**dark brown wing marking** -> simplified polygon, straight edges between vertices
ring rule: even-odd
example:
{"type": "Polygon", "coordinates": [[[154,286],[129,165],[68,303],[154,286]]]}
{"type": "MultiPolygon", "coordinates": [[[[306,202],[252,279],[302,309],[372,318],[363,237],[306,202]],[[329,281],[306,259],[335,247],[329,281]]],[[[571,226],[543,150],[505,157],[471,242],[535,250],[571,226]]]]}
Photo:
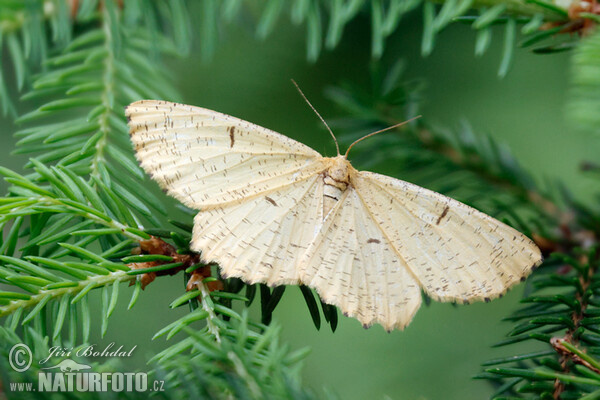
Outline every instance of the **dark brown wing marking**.
{"type": "Polygon", "coordinates": [[[445,206],[441,214],[438,218],[436,222],[436,225],[439,225],[441,221],[447,214],[449,210],[449,206],[445,206]]]}
{"type": "Polygon", "coordinates": [[[267,196],[265,196],[265,200],[266,200],[272,204],[274,206],[278,206],[278,205],[275,200],[274,200],[271,198],[267,196]]]}
{"type": "Polygon", "coordinates": [[[230,148],[233,148],[235,141],[235,129],[232,125],[229,129],[230,144],[230,148]]]}

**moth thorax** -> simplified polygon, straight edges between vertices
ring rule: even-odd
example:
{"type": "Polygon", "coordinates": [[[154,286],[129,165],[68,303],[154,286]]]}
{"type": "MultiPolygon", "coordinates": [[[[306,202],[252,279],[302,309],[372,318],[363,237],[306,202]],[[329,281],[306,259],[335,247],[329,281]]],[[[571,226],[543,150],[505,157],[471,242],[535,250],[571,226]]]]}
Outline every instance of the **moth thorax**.
{"type": "Polygon", "coordinates": [[[324,179],[323,217],[326,217],[331,210],[340,199],[343,193],[347,188],[350,180],[349,176],[350,168],[351,168],[349,162],[343,157],[341,156],[331,159],[332,163],[324,175],[323,179],[324,179]]]}
{"type": "Polygon", "coordinates": [[[324,182],[323,217],[326,217],[331,210],[340,199],[343,193],[348,188],[349,179],[348,168],[344,165],[336,165],[334,164],[323,177],[324,182]]]}
{"type": "MultiPolygon", "coordinates": [[[[332,158],[333,162],[329,168],[327,172],[327,176],[331,178],[334,182],[348,184],[349,180],[350,163],[343,157],[339,156],[340,157],[332,158]]],[[[345,186],[340,189],[345,190],[345,186]]]]}

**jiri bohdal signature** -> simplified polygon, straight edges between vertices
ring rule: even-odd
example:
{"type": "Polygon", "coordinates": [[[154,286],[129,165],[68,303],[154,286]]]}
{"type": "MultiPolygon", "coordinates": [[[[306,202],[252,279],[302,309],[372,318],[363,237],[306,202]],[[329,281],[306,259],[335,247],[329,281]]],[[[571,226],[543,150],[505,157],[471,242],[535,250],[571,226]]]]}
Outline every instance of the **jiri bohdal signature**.
{"type": "MultiPolygon", "coordinates": [[[[123,349],[123,345],[113,350],[116,342],[110,342],[104,349],[100,350],[97,344],[92,344],[88,346],[77,349],[74,355],[81,357],[130,357],[134,350],[136,349],[137,345],[134,345],[130,350],[123,349]]],[[[73,354],[74,348],[63,347],[59,346],[54,346],[49,349],[49,356],[39,361],[39,364],[43,364],[53,357],[71,357],[73,354]]]]}

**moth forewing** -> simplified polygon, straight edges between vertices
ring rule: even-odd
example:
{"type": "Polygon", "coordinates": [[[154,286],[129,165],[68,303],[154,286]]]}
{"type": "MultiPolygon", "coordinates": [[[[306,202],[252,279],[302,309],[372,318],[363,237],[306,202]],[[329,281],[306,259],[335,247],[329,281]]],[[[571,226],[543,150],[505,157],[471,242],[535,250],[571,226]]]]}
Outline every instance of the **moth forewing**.
{"type": "Polygon", "coordinates": [[[322,156],[309,147],[275,132],[233,117],[202,108],[161,101],[145,100],[133,103],[126,108],[126,114],[129,120],[131,138],[140,164],[162,188],[188,206],[196,209],[219,206],[229,202],[242,201],[252,196],[290,184],[298,180],[307,179],[322,171],[322,156]]]}

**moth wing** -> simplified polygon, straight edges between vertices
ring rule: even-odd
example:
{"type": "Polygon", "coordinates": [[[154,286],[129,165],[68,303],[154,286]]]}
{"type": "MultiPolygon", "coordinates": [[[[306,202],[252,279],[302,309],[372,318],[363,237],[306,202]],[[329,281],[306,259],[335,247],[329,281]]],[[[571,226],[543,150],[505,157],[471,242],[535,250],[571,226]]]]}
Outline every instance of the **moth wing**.
{"type": "Polygon", "coordinates": [[[311,178],[280,188],[265,195],[259,195],[243,202],[230,203],[222,207],[209,209],[199,212],[194,220],[193,237],[191,247],[195,250],[202,250],[202,258],[207,261],[218,261],[224,275],[230,277],[238,277],[249,283],[263,282],[272,285],[299,283],[298,268],[298,261],[314,238],[323,221],[323,178],[319,175],[311,178]]]}
{"type": "Polygon", "coordinates": [[[130,104],[126,109],[131,137],[140,164],[152,178],[156,180],[163,189],[189,207],[196,209],[217,207],[225,203],[240,201],[289,184],[309,178],[323,170],[322,156],[311,148],[275,132],[230,116],[202,108],[163,101],[144,100],[130,104]]]}
{"type": "Polygon", "coordinates": [[[397,328],[401,329],[408,325],[421,304],[421,291],[418,283],[412,275],[402,259],[398,257],[393,247],[374,220],[354,188],[349,187],[327,216],[322,227],[301,260],[300,275],[302,282],[316,290],[324,302],[338,306],[345,315],[356,317],[365,327],[379,322],[388,331],[397,328]]]}
{"type": "Polygon", "coordinates": [[[512,228],[464,204],[440,194],[412,184],[383,175],[363,171],[356,174],[354,182],[357,192],[385,237],[389,239],[399,257],[403,260],[428,295],[439,300],[469,302],[475,300],[487,300],[502,295],[508,288],[526,277],[542,260],[540,250],[529,238],[512,228]]]}

